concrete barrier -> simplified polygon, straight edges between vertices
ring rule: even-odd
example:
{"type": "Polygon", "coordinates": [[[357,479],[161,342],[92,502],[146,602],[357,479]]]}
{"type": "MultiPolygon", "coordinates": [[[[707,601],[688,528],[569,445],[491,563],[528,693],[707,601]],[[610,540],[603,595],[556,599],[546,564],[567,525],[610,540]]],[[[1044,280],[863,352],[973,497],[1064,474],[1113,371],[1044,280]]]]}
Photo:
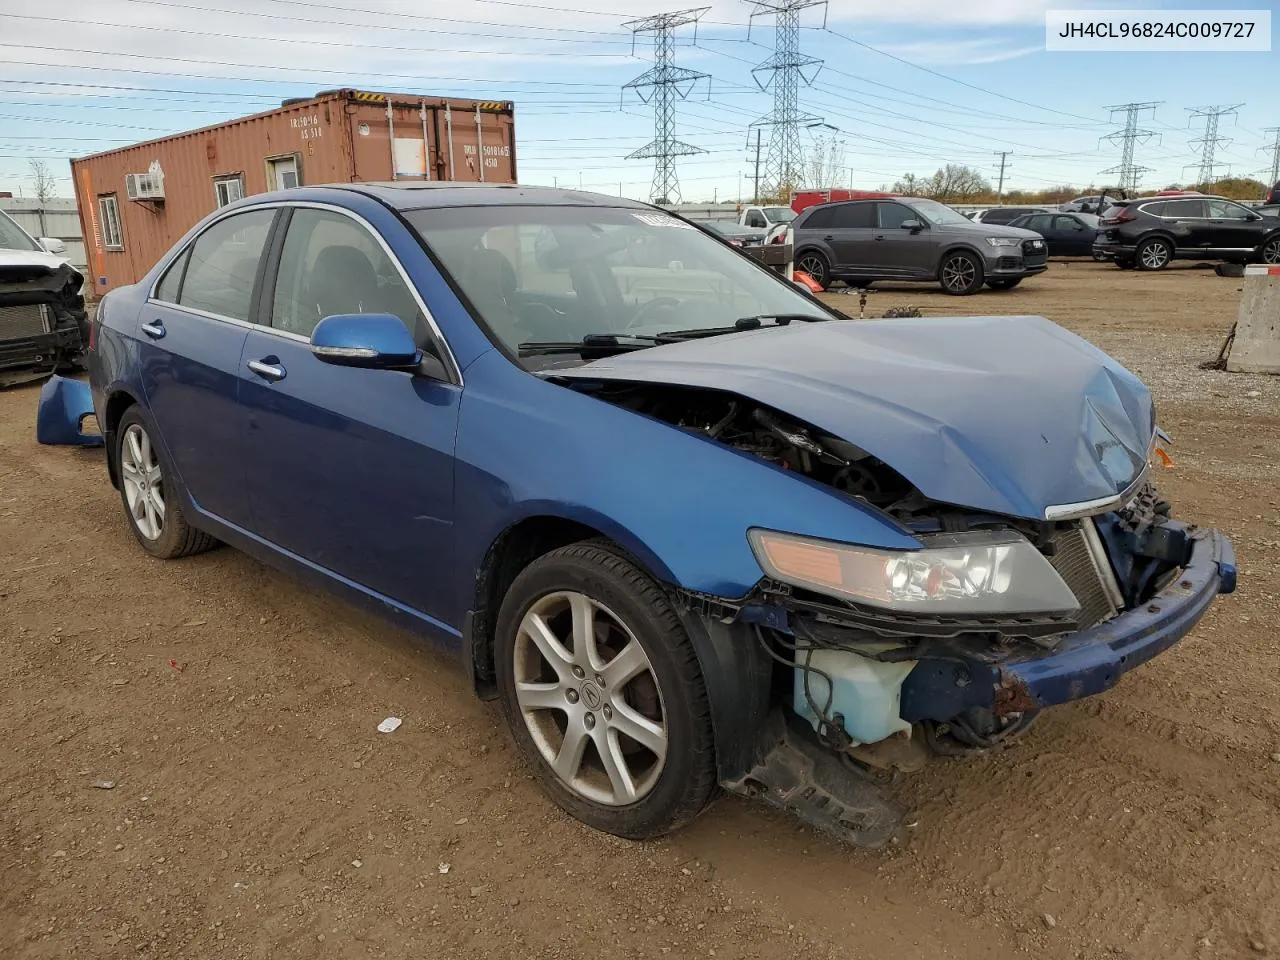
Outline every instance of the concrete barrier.
{"type": "Polygon", "coordinates": [[[1235,336],[1225,365],[1229,372],[1264,373],[1280,375],[1280,266],[1246,266],[1235,336]]]}

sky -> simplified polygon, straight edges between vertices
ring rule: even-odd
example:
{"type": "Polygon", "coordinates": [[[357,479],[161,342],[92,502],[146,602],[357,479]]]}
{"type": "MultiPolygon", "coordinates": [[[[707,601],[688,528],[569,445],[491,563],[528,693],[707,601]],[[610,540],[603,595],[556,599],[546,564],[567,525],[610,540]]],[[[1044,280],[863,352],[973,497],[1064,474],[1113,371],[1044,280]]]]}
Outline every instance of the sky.
{"type": "MultiPolygon", "coordinates": [[[[654,137],[653,111],[623,85],[652,66],[652,35],[634,37],[626,21],[682,8],[659,0],[215,0],[64,0],[41,8],[27,0],[0,0],[0,189],[31,195],[30,159],[46,161],[62,196],[72,196],[68,159],[273,108],[283,99],[337,87],[512,100],[516,110],[516,151],[521,182],[577,186],[647,200],[653,175],[653,161],[624,159],[654,137]]],[[[799,104],[844,151],[833,185],[875,189],[909,172],[926,176],[945,163],[966,163],[995,180],[1000,151],[1007,151],[1006,189],[1114,182],[1099,172],[1119,162],[1120,146],[1102,139],[1120,126],[1109,106],[1136,101],[1160,104],[1141,118],[1151,137],[1135,149],[1147,187],[1194,180],[1200,157],[1190,142],[1202,133],[1190,110],[1212,105],[1239,106],[1220,122],[1219,173],[1266,176],[1280,118],[1280,48],[1256,53],[1163,52],[1125,53],[1045,52],[1045,9],[1270,9],[1278,25],[1277,0],[1223,3],[1075,0],[831,0],[800,12],[800,50],[822,62],[799,104]]],[[[707,75],[675,109],[678,137],[706,151],[677,161],[682,197],[688,202],[749,198],[755,155],[750,125],[773,110],[773,92],[752,69],[773,53],[774,21],[747,0],[709,0],[699,23],[677,30],[676,65],[707,75]]]]}

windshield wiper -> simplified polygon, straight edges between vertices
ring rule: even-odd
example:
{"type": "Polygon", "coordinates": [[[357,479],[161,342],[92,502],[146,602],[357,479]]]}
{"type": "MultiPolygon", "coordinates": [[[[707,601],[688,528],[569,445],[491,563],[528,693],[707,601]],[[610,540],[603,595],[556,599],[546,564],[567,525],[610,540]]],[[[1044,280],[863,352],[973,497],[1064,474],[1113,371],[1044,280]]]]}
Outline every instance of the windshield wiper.
{"type": "Polygon", "coordinates": [[[563,354],[580,354],[585,357],[603,357],[618,353],[648,348],[662,341],[659,337],[648,335],[621,333],[611,334],[589,334],[577,341],[529,341],[518,344],[518,355],[522,357],[563,354]]]}
{"type": "Polygon", "coordinates": [[[767,326],[788,326],[792,321],[811,322],[821,322],[830,318],[819,317],[807,314],[763,314],[738,318],[732,326],[693,329],[667,332],[659,335],[655,338],[659,342],[664,343],[715,336],[757,329],[765,325],[765,321],[774,321],[767,326]]]}

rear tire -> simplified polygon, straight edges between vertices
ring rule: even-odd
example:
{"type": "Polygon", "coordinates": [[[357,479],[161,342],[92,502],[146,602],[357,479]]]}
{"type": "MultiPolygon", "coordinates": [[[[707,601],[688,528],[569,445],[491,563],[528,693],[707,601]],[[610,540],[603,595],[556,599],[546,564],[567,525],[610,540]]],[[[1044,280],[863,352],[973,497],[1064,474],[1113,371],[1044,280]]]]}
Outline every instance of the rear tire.
{"type": "Polygon", "coordinates": [[[939,268],[939,281],[944,292],[958,296],[974,294],[982,287],[984,274],[983,267],[976,255],[966,251],[956,251],[945,256],[939,268]]]}
{"type": "Polygon", "coordinates": [[[821,252],[814,250],[809,250],[802,253],[795,264],[796,269],[808,274],[824,292],[829,288],[831,280],[831,271],[829,261],[821,252]]]}
{"type": "Polygon", "coordinates": [[[1173,258],[1173,250],[1168,241],[1157,237],[1148,240],[1139,245],[1135,253],[1138,269],[1145,271],[1157,271],[1165,269],[1173,258]]]}
{"type": "Polygon", "coordinates": [[[1280,236],[1274,236],[1265,241],[1262,250],[1261,259],[1264,264],[1271,265],[1280,265],[1280,236]]]}
{"type": "Polygon", "coordinates": [[[1003,278],[999,279],[986,280],[986,285],[993,290],[1009,290],[1018,286],[1023,278],[1003,278]]]}
{"type": "Polygon", "coordinates": [[[716,767],[709,701],[696,653],[663,589],[613,545],[600,539],[559,548],[530,563],[515,579],[502,602],[496,626],[495,659],[499,696],[512,737],[546,793],[564,810],[592,828],[631,840],[661,836],[698,816],[716,792],[716,767]]]}
{"type": "Polygon", "coordinates": [[[206,551],[218,545],[215,538],[190,526],[185,519],[179,500],[177,486],[170,480],[172,472],[162,456],[158,445],[151,437],[149,427],[135,406],[125,411],[116,428],[114,456],[120,483],[121,500],[132,532],[144,550],[159,559],[175,559],[206,551]]]}

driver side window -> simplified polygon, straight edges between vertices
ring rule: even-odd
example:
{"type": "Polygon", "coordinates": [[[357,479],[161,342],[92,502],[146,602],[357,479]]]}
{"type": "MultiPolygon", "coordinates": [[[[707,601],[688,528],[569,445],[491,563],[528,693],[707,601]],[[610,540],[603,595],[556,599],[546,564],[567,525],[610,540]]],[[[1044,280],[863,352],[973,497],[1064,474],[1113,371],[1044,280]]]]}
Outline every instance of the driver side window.
{"type": "Polygon", "coordinates": [[[1242,206],[1220,199],[1212,199],[1207,201],[1209,210],[1209,217],[1213,219],[1246,220],[1250,218],[1250,212],[1242,206]]]}
{"type": "Polygon", "coordinates": [[[308,339],[317,323],[325,317],[338,314],[389,313],[399,317],[421,346],[426,342],[428,328],[409,288],[385,250],[362,225],[342,214],[309,208],[294,209],[281,253],[272,307],[271,326],[308,339]]]}

